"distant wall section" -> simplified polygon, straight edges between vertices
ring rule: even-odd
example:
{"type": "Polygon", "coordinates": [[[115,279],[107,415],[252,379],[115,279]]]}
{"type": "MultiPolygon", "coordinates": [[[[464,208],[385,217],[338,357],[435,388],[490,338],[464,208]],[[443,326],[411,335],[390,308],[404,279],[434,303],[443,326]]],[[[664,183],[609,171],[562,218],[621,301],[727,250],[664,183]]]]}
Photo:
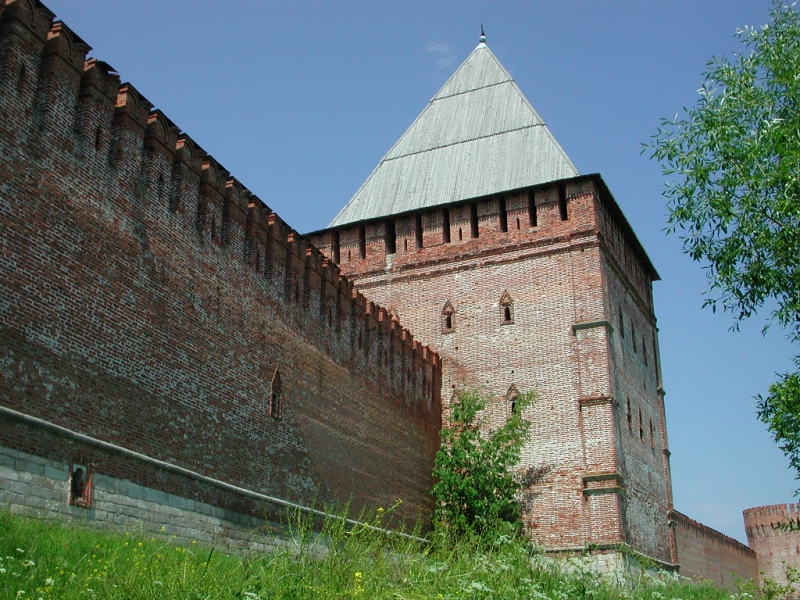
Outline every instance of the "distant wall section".
{"type": "Polygon", "coordinates": [[[700,523],[677,511],[673,511],[672,516],[681,575],[697,580],[708,579],[725,588],[735,590],[735,577],[758,581],[758,572],[756,552],[736,540],[700,523]]]}

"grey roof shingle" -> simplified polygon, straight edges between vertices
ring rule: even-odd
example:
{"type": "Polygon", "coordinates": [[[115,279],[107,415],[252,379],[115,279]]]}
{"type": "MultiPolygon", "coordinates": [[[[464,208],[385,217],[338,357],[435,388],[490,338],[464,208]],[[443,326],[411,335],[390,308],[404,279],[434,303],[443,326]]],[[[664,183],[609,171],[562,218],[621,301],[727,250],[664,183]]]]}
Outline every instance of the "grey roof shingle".
{"type": "Polygon", "coordinates": [[[403,135],[393,146],[353,197],[328,226],[334,227],[521,188],[579,175],[577,170],[513,80],[485,43],[481,43],[455,72],[403,135]]]}

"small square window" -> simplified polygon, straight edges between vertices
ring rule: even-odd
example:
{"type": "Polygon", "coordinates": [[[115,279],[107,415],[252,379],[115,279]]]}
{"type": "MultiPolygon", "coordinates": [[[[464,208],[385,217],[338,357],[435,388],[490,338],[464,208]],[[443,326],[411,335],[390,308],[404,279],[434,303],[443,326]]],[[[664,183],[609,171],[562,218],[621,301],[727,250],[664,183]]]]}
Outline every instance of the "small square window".
{"type": "Polygon", "coordinates": [[[69,488],[69,504],[85,508],[91,508],[92,502],[92,479],[93,475],[91,467],[88,461],[76,461],[72,460],[70,465],[69,488]]]}

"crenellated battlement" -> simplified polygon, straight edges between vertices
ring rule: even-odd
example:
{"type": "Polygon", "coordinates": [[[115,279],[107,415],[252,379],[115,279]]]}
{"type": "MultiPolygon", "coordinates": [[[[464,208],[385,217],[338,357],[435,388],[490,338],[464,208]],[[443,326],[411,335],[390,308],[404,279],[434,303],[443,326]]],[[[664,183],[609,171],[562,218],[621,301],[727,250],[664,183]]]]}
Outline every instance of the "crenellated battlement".
{"type": "Polygon", "coordinates": [[[567,237],[574,231],[577,222],[589,229],[594,228],[593,218],[581,209],[579,196],[583,194],[573,183],[566,181],[508,193],[503,195],[486,197],[393,216],[386,219],[352,224],[308,234],[313,242],[336,262],[359,272],[384,269],[388,261],[398,270],[406,262],[413,261],[415,265],[428,260],[439,260],[441,252],[457,246],[459,252],[483,252],[506,248],[511,238],[521,243],[535,244],[544,238],[567,237]]]}
{"type": "Polygon", "coordinates": [[[743,511],[744,524],[749,546],[758,554],[758,566],[762,580],[768,578],[782,584],[788,584],[787,566],[797,567],[800,544],[800,532],[781,529],[779,525],[788,523],[790,520],[796,523],[800,517],[800,504],[788,503],[782,504],[768,505],[750,508],[743,511]]]}
{"type": "Polygon", "coordinates": [[[787,535],[798,538],[797,532],[785,531],[778,528],[779,524],[786,523],[790,520],[795,521],[800,517],[800,504],[793,504],[789,503],[763,506],[743,510],[744,524],[748,539],[752,543],[759,538],[787,535]]]}
{"type": "Polygon", "coordinates": [[[396,273],[428,263],[447,262],[455,256],[503,253],[511,245],[517,248],[546,249],[551,252],[598,237],[618,267],[633,282],[644,305],[652,309],[651,282],[660,278],[627,221],[600,177],[590,174],[528,188],[397,215],[385,219],[355,223],[308,234],[312,242],[348,272],[363,275],[381,272],[389,268],[396,273]]]}
{"type": "MultiPolygon", "coordinates": [[[[441,377],[438,355],[417,343],[409,332],[390,320],[387,310],[368,303],[341,272],[337,264],[287,224],[129,83],[123,83],[110,65],[87,55],[92,48],[37,0],[0,0],[0,138],[20,153],[42,158],[39,163],[52,179],[51,184],[67,195],[71,179],[92,179],[93,197],[84,200],[97,210],[118,211],[145,227],[166,227],[175,238],[175,253],[191,247],[209,260],[220,253],[247,266],[251,274],[249,284],[259,286],[270,309],[285,313],[303,337],[331,353],[335,360],[386,384],[391,391],[403,390],[418,396],[424,383],[441,377]],[[413,375],[407,382],[392,371],[401,367],[413,375]],[[378,346],[364,341],[380,340],[382,355],[376,354],[378,346]],[[156,214],[160,224],[150,220],[149,214],[156,214]]],[[[426,412],[439,405],[437,385],[425,385],[427,399],[421,409],[426,412]]]]}

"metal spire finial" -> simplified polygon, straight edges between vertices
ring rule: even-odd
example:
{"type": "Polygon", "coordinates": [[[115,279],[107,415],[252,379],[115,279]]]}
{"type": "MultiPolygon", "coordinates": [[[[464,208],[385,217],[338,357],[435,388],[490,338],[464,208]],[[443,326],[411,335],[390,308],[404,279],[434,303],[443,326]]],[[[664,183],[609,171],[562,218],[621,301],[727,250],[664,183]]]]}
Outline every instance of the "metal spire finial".
{"type": "Polygon", "coordinates": [[[479,42],[481,43],[485,43],[486,41],[486,36],[484,30],[482,22],[481,24],[481,34],[479,38],[479,42]]]}

